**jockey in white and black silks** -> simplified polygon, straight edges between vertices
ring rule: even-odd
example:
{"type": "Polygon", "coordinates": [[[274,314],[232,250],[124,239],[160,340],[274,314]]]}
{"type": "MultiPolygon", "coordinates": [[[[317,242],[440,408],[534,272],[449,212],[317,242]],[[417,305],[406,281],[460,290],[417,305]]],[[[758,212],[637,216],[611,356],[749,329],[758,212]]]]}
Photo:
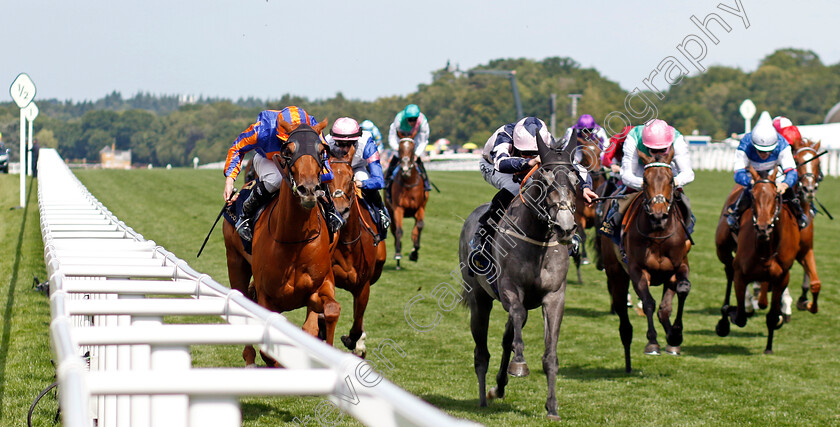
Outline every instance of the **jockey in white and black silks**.
{"type": "MultiPolygon", "coordinates": [[[[422,161],[422,157],[428,144],[430,131],[428,121],[426,117],[415,104],[409,104],[401,111],[396,116],[389,129],[388,142],[389,146],[395,153],[391,158],[388,168],[385,174],[386,188],[389,189],[397,166],[400,160],[398,154],[400,135],[413,139],[415,143],[415,163],[419,169],[424,181],[424,185],[425,191],[431,191],[431,186],[425,168],[422,161]]],[[[386,189],[386,197],[390,197],[390,191],[386,189]]]]}
{"type": "Polygon", "coordinates": [[[355,153],[350,163],[354,173],[354,180],[357,187],[361,190],[363,199],[376,208],[378,213],[374,219],[381,227],[380,234],[390,226],[390,217],[382,201],[379,191],[385,187],[379,152],[373,135],[368,131],[363,129],[353,118],[343,117],[335,121],[330,134],[325,138],[334,154],[340,157],[347,152],[351,146],[355,145],[355,153]]]}
{"type": "Polygon", "coordinates": [[[777,191],[782,195],[782,199],[787,203],[798,222],[800,228],[806,227],[808,223],[807,213],[803,211],[800,203],[792,189],[798,180],[798,175],[795,162],[790,144],[776,129],[770,121],[759,121],[751,132],[744,135],[736,152],[734,164],[734,180],[744,188],[737,200],[728,209],[727,223],[734,232],[738,231],[741,214],[749,207],[751,200],[749,191],[754,183],[748,168],[752,167],[758,172],[769,172],[778,167],[781,168],[782,173],[776,176],[777,191]]]}
{"type": "MultiPolygon", "coordinates": [[[[280,186],[283,180],[282,175],[271,158],[275,154],[282,153],[282,146],[288,138],[284,129],[278,125],[278,117],[291,124],[304,123],[314,127],[319,122],[300,107],[290,106],[280,110],[266,110],[259,113],[257,121],[240,134],[228,151],[224,172],[226,179],[223,194],[224,199],[228,201],[233,193],[234,182],[241,169],[240,165],[245,153],[254,150],[253,168],[260,181],[253,188],[251,194],[243,203],[242,214],[236,225],[236,230],[245,241],[252,241],[252,217],[262,205],[269,201],[280,186]]],[[[327,196],[318,198],[326,214],[327,225],[331,232],[337,231],[344,222],[328,195],[330,191],[325,191],[327,196]]],[[[325,152],[324,164],[325,168],[321,177],[321,182],[327,182],[333,178],[325,152]]]]}
{"type": "MultiPolygon", "coordinates": [[[[500,220],[508,206],[519,192],[522,179],[527,172],[539,163],[537,141],[536,137],[538,133],[543,141],[555,150],[563,150],[566,145],[558,145],[549,132],[544,122],[536,117],[527,117],[516,122],[503,125],[494,132],[485,144],[480,163],[480,169],[484,179],[500,191],[494,196],[488,210],[479,220],[475,235],[470,242],[471,255],[469,259],[477,265],[472,266],[475,271],[488,271],[490,261],[486,254],[492,253],[483,249],[493,232],[493,228],[500,220]]],[[[580,180],[580,184],[585,199],[589,202],[598,196],[591,190],[591,181],[585,168],[580,165],[582,153],[576,149],[573,161],[580,180]]],[[[577,250],[577,246],[573,244],[572,251],[577,250]]]]}
{"type": "MultiPolygon", "coordinates": [[[[689,200],[681,188],[694,180],[694,173],[691,165],[690,156],[687,143],[680,132],[662,120],[656,119],[642,125],[636,126],[628,132],[624,142],[620,173],[622,184],[615,193],[620,194],[628,194],[642,190],[644,183],[644,166],[638,154],[639,150],[649,156],[665,154],[670,150],[674,150],[674,155],[671,163],[674,179],[674,184],[677,188],[675,192],[675,203],[680,208],[684,219],[686,230],[689,235],[693,232],[694,220],[689,200]]],[[[633,198],[627,197],[613,204],[599,231],[612,239],[616,244],[620,244],[621,225],[622,219],[633,198]]]]}

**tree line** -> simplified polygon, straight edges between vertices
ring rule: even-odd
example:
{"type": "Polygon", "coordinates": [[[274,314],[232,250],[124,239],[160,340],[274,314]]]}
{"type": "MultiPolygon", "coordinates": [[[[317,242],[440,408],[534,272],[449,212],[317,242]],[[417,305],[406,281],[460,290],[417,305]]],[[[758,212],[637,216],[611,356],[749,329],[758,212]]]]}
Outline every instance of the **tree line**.
{"type": "MultiPolygon", "coordinates": [[[[101,148],[114,144],[117,149],[131,149],[134,163],[142,164],[185,166],[198,156],[203,164],[223,160],[234,139],[255,120],[260,110],[299,105],[318,118],[334,119],[343,116],[372,120],[385,134],[395,114],[409,103],[418,104],[431,123],[432,140],[447,138],[457,146],[470,142],[481,145],[498,126],[515,120],[516,114],[509,80],[498,76],[465,72],[446,67],[433,71],[432,83],[419,85],[416,91],[405,96],[394,96],[365,101],[347,99],[339,92],[332,98],[313,100],[290,94],[275,100],[200,98],[184,105],[178,96],[139,93],[127,99],[116,91],[96,101],[36,100],[41,113],[34,123],[35,136],[42,146],[57,148],[63,158],[97,162],[101,148]]],[[[780,49],[765,57],[755,71],[748,72],[732,67],[716,66],[699,75],[683,77],[678,84],[668,88],[661,100],[649,92],[641,94],[656,103],[659,116],[685,133],[695,130],[719,140],[744,128],[738,109],[743,99],[752,98],[758,109],[788,116],[795,123],[821,123],[827,111],[840,100],[840,63],[826,66],[813,51],[798,49],[780,49]]],[[[579,93],[578,114],[591,113],[599,122],[612,111],[622,109],[628,92],[592,68],[583,68],[571,58],[551,57],[538,61],[527,59],[497,59],[475,68],[493,70],[515,70],[524,113],[548,120],[550,113],[549,96],[557,93],[557,131],[573,123],[566,94],[579,93]]],[[[0,104],[0,133],[16,159],[19,133],[19,110],[12,102],[0,104]]]]}

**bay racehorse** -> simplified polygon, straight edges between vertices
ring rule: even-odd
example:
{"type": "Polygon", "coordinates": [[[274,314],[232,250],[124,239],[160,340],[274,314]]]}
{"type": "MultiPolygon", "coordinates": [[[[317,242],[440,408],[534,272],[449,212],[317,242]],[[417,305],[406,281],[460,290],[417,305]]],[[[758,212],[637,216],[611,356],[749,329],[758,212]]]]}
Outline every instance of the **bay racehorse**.
{"type": "MultiPolygon", "coordinates": [[[[579,187],[576,191],[576,201],[575,220],[577,227],[577,234],[580,238],[580,247],[579,254],[574,259],[577,275],[578,283],[582,283],[580,264],[589,264],[586,248],[586,229],[593,228],[596,222],[596,204],[586,204],[582,191],[579,187]]],[[[592,189],[598,189],[605,180],[605,175],[601,165],[601,158],[602,146],[594,134],[582,132],[577,139],[580,156],[580,165],[587,169],[592,180],[592,189]]]]}
{"type": "Polygon", "coordinates": [[[629,197],[635,197],[627,209],[622,224],[622,243],[626,253],[626,264],[621,258],[619,247],[604,235],[598,235],[601,261],[605,269],[612,302],[612,309],[620,319],[619,331],[624,350],[626,372],[631,372],[630,346],[632,341],[632,326],[629,320],[626,303],[629,285],[631,280],[636,293],[642,302],[644,314],[647,320],[647,342],[643,353],[650,355],[659,355],[661,351],[653,318],[656,303],[650,292],[650,286],[663,286],[663,294],[657,315],[666,333],[667,344],[665,351],[672,355],[679,355],[683,336],[683,325],[682,318],[685,302],[690,290],[688,253],[691,247],[680,210],[674,203],[676,189],[671,163],[674,153],[673,147],[661,156],[650,156],[639,151],[639,157],[644,164],[643,189],[629,197]],[[677,310],[673,325],[670,320],[673,310],[673,298],[676,294],[678,301],[677,310]]]}
{"type": "MultiPolygon", "coordinates": [[[[478,380],[480,406],[487,406],[487,398],[504,397],[509,374],[518,377],[529,375],[529,371],[524,355],[522,332],[530,310],[541,307],[545,324],[544,331],[545,347],[542,359],[543,370],[547,376],[548,390],[545,408],[550,419],[559,419],[555,389],[558,369],[557,346],[560,326],[564,311],[566,277],[569,266],[568,245],[575,231],[574,217],[576,174],[569,160],[570,151],[556,153],[544,143],[538,132],[537,139],[542,163],[524,183],[520,195],[509,206],[499,224],[495,239],[491,239],[493,254],[487,254],[492,261],[487,272],[461,271],[465,282],[462,297],[471,312],[470,326],[475,343],[474,366],[478,380]],[[494,300],[499,300],[509,315],[502,341],[501,364],[496,378],[497,386],[486,394],[485,382],[490,356],[487,346],[488,322],[494,300]]],[[[475,231],[478,219],[490,206],[486,203],[475,209],[466,220],[460,235],[459,254],[461,265],[475,265],[467,259],[470,255],[469,242],[475,231]]]]}
{"type": "Polygon", "coordinates": [[[403,233],[403,220],[407,217],[414,217],[415,223],[412,233],[413,249],[409,256],[410,261],[417,261],[419,256],[420,242],[420,237],[424,226],[425,208],[430,193],[425,190],[423,178],[415,164],[415,141],[411,138],[400,138],[398,154],[400,161],[400,165],[396,176],[390,188],[390,194],[386,194],[387,207],[392,214],[391,228],[395,241],[395,251],[394,258],[397,262],[396,269],[400,270],[401,250],[401,240],[403,233]]]}
{"type": "Polygon", "coordinates": [[[774,331],[784,324],[781,314],[781,303],[782,295],[789,282],[790,269],[799,251],[800,233],[796,218],[785,205],[776,189],[776,168],[770,173],[761,175],[750,166],[749,171],[755,184],[750,191],[751,205],[742,214],[738,236],[733,235],[726,221],[727,209],[744,189],[739,186],[729,196],[720,216],[716,234],[717,256],[724,265],[727,281],[727,285],[721,319],[716,326],[718,336],[727,336],[730,331],[730,321],[741,327],[746,326],[745,293],[747,284],[754,281],[768,281],[772,297],[769,311],[766,316],[768,339],[764,354],[771,354],[774,331]],[[733,282],[737,305],[729,306],[733,282]]]}
{"type": "Polygon", "coordinates": [[[347,290],[353,295],[353,323],[348,335],[341,336],[342,343],[360,357],[366,357],[366,334],[363,327],[363,318],[367,307],[371,287],[380,277],[386,256],[385,242],[379,240],[378,231],[368,210],[362,206],[360,192],[354,182],[354,173],[350,163],[355,152],[355,146],[351,146],[343,155],[334,148],[330,154],[341,157],[331,157],[330,162],[334,177],[329,186],[336,208],[343,216],[346,222],[339,233],[337,245],[333,253],[332,264],[336,287],[347,290]]]}
{"type": "MultiPolygon", "coordinates": [[[[289,136],[280,153],[272,158],[284,178],[277,195],[268,203],[255,225],[251,256],[247,254],[234,227],[226,221],[223,228],[225,241],[228,271],[231,287],[249,296],[263,307],[276,312],[283,312],[302,307],[308,308],[303,330],[314,336],[319,336],[318,315],[322,313],[326,325],[325,336],[327,343],[332,344],[336,323],[340,313],[339,303],[335,300],[334,279],[331,257],[333,246],[325,221],[319,209],[317,199],[325,194],[320,179],[326,147],[320,135],[327,124],[326,119],[312,128],[306,124],[290,124],[278,117],[279,123],[289,136]],[[249,291],[249,283],[253,274],[253,286],[249,291]]],[[[242,354],[248,366],[254,365],[256,352],[252,346],[246,346],[242,354]]],[[[277,366],[276,362],[263,354],[266,364],[277,366]]]]}

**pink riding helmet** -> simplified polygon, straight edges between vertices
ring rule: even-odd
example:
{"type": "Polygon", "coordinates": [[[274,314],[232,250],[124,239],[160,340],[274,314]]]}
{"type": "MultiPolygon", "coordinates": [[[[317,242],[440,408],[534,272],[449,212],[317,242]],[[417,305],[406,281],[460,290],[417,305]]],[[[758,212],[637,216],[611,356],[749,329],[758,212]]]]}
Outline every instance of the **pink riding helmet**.
{"type": "Polygon", "coordinates": [[[773,125],[777,132],[781,132],[782,129],[787,127],[792,126],[792,124],[791,120],[783,116],[778,116],[773,119],[773,125]]]}
{"type": "Polygon", "coordinates": [[[664,149],[670,147],[675,138],[675,129],[662,120],[656,119],[644,125],[642,136],[642,141],[643,145],[651,149],[664,149]]]}
{"type": "Polygon", "coordinates": [[[359,125],[357,121],[348,117],[343,117],[336,120],[331,130],[331,135],[334,141],[357,141],[362,133],[359,125]]]}

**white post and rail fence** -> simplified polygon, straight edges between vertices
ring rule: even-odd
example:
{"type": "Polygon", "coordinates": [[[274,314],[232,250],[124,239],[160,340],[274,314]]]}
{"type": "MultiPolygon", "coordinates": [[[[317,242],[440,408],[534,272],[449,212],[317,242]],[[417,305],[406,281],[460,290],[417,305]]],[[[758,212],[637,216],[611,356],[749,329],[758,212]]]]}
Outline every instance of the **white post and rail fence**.
{"type": "Polygon", "coordinates": [[[239,403],[240,396],[265,395],[324,396],[335,420],[338,409],[369,426],[423,426],[474,425],[452,417],[380,377],[365,361],[311,337],[280,314],[270,312],[192,268],[186,262],[132,230],[95,199],[71,172],[54,149],[41,149],[38,194],[45,259],[49,277],[51,314],[50,335],[56,366],[63,425],[68,427],[115,426],[240,426],[242,419],[239,403]],[[287,369],[192,368],[190,347],[194,345],[240,345],[253,344],[279,361],[287,369]],[[224,324],[164,324],[164,316],[222,316],[224,324]]]}

